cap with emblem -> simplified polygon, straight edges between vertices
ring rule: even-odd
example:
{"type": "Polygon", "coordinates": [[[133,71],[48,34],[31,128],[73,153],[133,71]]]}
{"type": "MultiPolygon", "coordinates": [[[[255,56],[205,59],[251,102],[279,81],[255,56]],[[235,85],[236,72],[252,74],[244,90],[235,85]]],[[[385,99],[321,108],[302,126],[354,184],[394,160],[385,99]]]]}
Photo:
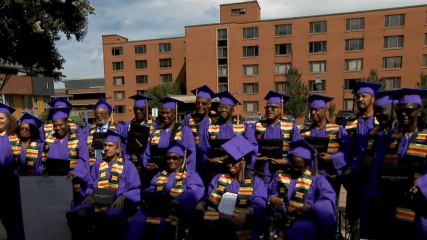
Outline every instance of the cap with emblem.
{"type": "Polygon", "coordinates": [[[398,91],[394,97],[397,101],[397,105],[413,103],[418,104],[422,106],[423,102],[422,98],[426,96],[427,96],[427,89],[406,88],[405,88],[403,88],[398,90],[398,91]]]}
{"type": "Polygon", "coordinates": [[[309,103],[311,108],[316,108],[314,109],[321,108],[325,108],[327,107],[327,103],[333,100],[335,98],[331,97],[317,94],[313,94],[307,99],[309,103]]]}
{"type": "Polygon", "coordinates": [[[108,129],[107,132],[104,133],[105,141],[106,142],[113,142],[117,144],[119,144],[120,140],[118,139],[122,139],[126,138],[117,132],[110,129],[108,129]]]}
{"type": "Polygon", "coordinates": [[[49,114],[52,118],[52,121],[55,121],[59,119],[67,119],[71,110],[71,108],[67,107],[62,107],[58,108],[52,108],[49,110],[49,114]]]}
{"type": "Polygon", "coordinates": [[[375,102],[375,106],[383,106],[392,105],[398,102],[394,99],[399,90],[390,90],[388,91],[382,91],[376,92],[375,98],[376,98],[375,102]]]}
{"type": "Polygon", "coordinates": [[[104,108],[105,109],[109,112],[113,111],[114,109],[115,108],[108,103],[102,98],[100,98],[96,104],[95,103],[94,109],[100,108],[104,108]]]}
{"type": "Polygon", "coordinates": [[[285,94],[284,94],[274,91],[271,90],[265,97],[264,99],[267,100],[267,104],[282,104],[282,99],[285,104],[291,97],[285,94]]]}
{"type": "Polygon", "coordinates": [[[25,123],[33,125],[38,128],[40,128],[44,123],[45,122],[31,114],[27,113],[25,113],[21,116],[20,121],[21,123],[25,123]]]}
{"type": "Polygon", "coordinates": [[[59,97],[54,99],[47,103],[52,107],[70,107],[71,109],[72,105],[65,97],[59,97]]]}
{"type": "Polygon", "coordinates": [[[5,104],[1,103],[0,104],[0,113],[11,114],[15,112],[16,110],[16,109],[5,104]]]}
{"type": "Polygon", "coordinates": [[[234,106],[239,105],[237,104],[241,105],[241,104],[231,93],[227,91],[224,91],[219,93],[218,92],[217,97],[221,98],[220,99],[219,104],[234,106]]]}
{"type": "Polygon", "coordinates": [[[210,89],[207,85],[203,85],[203,86],[197,88],[190,91],[198,97],[200,97],[205,98],[210,100],[216,97],[216,96],[215,92],[210,89]]]}
{"type": "Polygon", "coordinates": [[[166,97],[161,99],[157,102],[159,102],[163,104],[163,108],[170,109],[176,109],[177,105],[184,103],[184,102],[181,101],[170,97],[166,97]]]}
{"type": "Polygon", "coordinates": [[[290,143],[290,150],[288,154],[291,155],[305,159],[309,160],[313,159],[315,151],[315,149],[309,144],[304,140],[299,140],[290,143]]]}
{"type": "Polygon", "coordinates": [[[248,154],[255,151],[255,147],[248,141],[243,137],[240,135],[235,136],[235,137],[220,146],[236,161],[238,161],[248,154]]]}
{"type": "Polygon", "coordinates": [[[134,102],[134,106],[138,108],[145,107],[147,105],[147,101],[149,100],[153,100],[153,98],[139,94],[138,94],[131,96],[128,98],[132,99],[136,100],[134,102]]]}
{"type": "Polygon", "coordinates": [[[373,96],[375,96],[375,94],[381,86],[381,84],[379,83],[369,82],[359,81],[358,83],[357,81],[355,88],[354,87],[353,93],[360,94],[367,93],[373,96]]]}

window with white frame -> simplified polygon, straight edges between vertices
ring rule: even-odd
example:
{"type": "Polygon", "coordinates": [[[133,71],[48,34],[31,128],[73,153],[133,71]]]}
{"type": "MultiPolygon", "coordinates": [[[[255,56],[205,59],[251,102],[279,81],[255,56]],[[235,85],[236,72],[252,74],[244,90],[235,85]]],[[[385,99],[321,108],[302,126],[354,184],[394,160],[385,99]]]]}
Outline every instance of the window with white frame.
{"type": "Polygon", "coordinates": [[[321,73],[326,72],[326,61],[310,61],[309,64],[309,72],[312,73],[321,73]]]}
{"type": "Polygon", "coordinates": [[[145,54],[146,52],[146,45],[139,45],[135,46],[135,54],[145,54]]]}
{"type": "Polygon", "coordinates": [[[115,113],[120,114],[125,114],[126,112],[126,106],[124,105],[117,105],[113,106],[115,107],[115,113]]]}
{"type": "Polygon", "coordinates": [[[352,19],[347,19],[346,22],[346,30],[348,31],[352,31],[363,30],[364,28],[364,18],[354,18],[352,19]]]}
{"type": "Polygon", "coordinates": [[[167,59],[159,59],[160,68],[170,68],[172,64],[172,60],[169,58],[167,59]]]}
{"type": "Polygon", "coordinates": [[[137,60],[139,61],[135,61],[136,70],[137,69],[146,69],[147,67],[147,60],[137,60]]]}
{"type": "Polygon", "coordinates": [[[172,74],[160,74],[160,82],[163,83],[171,83],[172,81],[172,74]]]}
{"type": "Polygon", "coordinates": [[[226,65],[221,65],[219,66],[218,67],[218,77],[227,77],[228,75],[228,66],[226,65]]]}
{"type": "Polygon", "coordinates": [[[276,25],[275,28],[275,36],[291,36],[292,34],[292,25],[290,24],[286,24],[282,25],[276,25]]]}
{"type": "Polygon", "coordinates": [[[244,112],[258,112],[259,110],[259,106],[258,101],[245,101],[243,102],[244,112]]]}
{"type": "Polygon", "coordinates": [[[344,90],[354,90],[354,88],[355,88],[358,81],[361,81],[361,79],[344,79],[344,90]]]}
{"type": "Polygon", "coordinates": [[[246,94],[258,94],[258,83],[243,83],[243,93],[246,94]]]}
{"type": "Polygon", "coordinates": [[[124,70],[124,67],[123,62],[114,62],[112,63],[113,65],[113,71],[120,71],[124,70]]]}
{"type": "Polygon", "coordinates": [[[243,28],[243,39],[251,39],[258,38],[258,27],[252,27],[248,28],[243,28]]]}
{"type": "Polygon", "coordinates": [[[312,34],[316,34],[325,33],[327,32],[327,22],[325,21],[320,21],[318,22],[311,22],[310,25],[310,31],[308,31],[312,34]]]}
{"type": "Polygon", "coordinates": [[[389,90],[392,89],[397,89],[401,87],[401,77],[388,77],[390,78],[385,78],[385,89],[389,90]]]}
{"type": "Polygon", "coordinates": [[[255,76],[259,75],[258,70],[258,65],[244,65],[243,68],[243,75],[246,76],[255,76]]]}
{"type": "Polygon", "coordinates": [[[289,43],[287,44],[276,44],[275,47],[275,54],[276,56],[285,55],[289,55],[293,52],[291,52],[292,47],[291,49],[291,44],[289,43]]]}
{"type": "Polygon", "coordinates": [[[123,76],[119,76],[117,77],[113,77],[113,85],[116,86],[121,86],[125,84],[124,82],[124,78],[123,76]]]}
{"type": "Polygon", "coordinates": [[[402,48],[403,46],[403,40],[404,42],[403,36],[386,36],[388,37],[384,37],[384,48],[387,49],[398,48],[402,48]]]}
{"type": "Polygon", "coordinates": [[[226,58],[227,58],[227,47],[218,47],[218,57],[219,59],[226,58]]]}
{"type": "Polygon", "coordinates": [[[114,99],[117,100],[124,100],[125,98],[125,91],[114,91],[114,99]]]}
{"type": "Polygon", "coordinates": [[[286,83],[287,82],[275,82],[275,91],[281,93],[286,93],[286,88],[287,90],[286,83]]]}
{"type": "Polygon", "coordinates": [[[162,43],[160,44],[159,45],[159,52],[162,53],[166,53],[171,52],[171,43],[162,43]]]}
{"type": "Polygon", "coordinates": [[[291,63],[276,63],[275,66],[275,75],[283,75],[287,73],[287,72],[291,67],[291,63]]]}
{"type": "Polygon", "coordinates": [[[423,67],[427,68],[427,55],[423,55],[423,67]]]}
{"type": "Polygon", "coordinates": [[[227,40],[227,30],[226,28],[224,29],[218,29],[217,32],[217,36],[218,40],[227,40]]]}
{"type": "Polygon", "coordinates": [[[345,51],[359,51],[364,49],[364,39],[347,39],[345,42],[345,51]]]}
{"type": "Polygon", "coordinates": [[[388,28],[401,27],[405,25],[405,15],[403,14],[398,14],[396,15],[389,15],[385,16],[385,27],[388,28]]]}
{"type": "Polygon", "coordinates": [[[402,58],[401,56],[399,57],[384,57],[383,60],[382,68],[385,69],[400,69],[402,66],[402,58]]]}
{"type": "Polygon", "coordinates": [[[326,80],[322,80],[322,85],[321,89],[318,90],[315,85],[315,80],[309,80],[308,84],[309,86],[309,91],[326,91],[326,80]]]}
{"type": "Polygon", "coordinates": [[[345,71],[361,71],[363,68],[363,59],[346,59],[345,62],[345,71]]]}
{"type": "Polygon", "coordinates": [[[136,84],[144,84],[148,83],[148,76],[146,75],[137,75],[136,78],[136,84]]]}
{"type": "Polygon", "coordinates": [[[320,41],[318,42],[309,42],[309,53],[325,53],[327,50],[327,42],[325,41],[320,41]]]}
{"type": "Polygon", "coordinates": [[[112,55],[115,56],[122,56],[123,54],[123,48],[121,47],[114,47],[116,48],[112,48],[112,55]]]}
{"type": "Polygon", "coordinates": [[[354,110],[353,109],[354,101],[353,99],[344,99],[343,103],[344,107],[343,105],[343,110],[350,111],[354,110]]]}
{"type": "Polygon", "coordinates": [[[247,47],[243,47],[243,57],[257,57],[258,55],[258,46],[245,46],[247,47]]]}

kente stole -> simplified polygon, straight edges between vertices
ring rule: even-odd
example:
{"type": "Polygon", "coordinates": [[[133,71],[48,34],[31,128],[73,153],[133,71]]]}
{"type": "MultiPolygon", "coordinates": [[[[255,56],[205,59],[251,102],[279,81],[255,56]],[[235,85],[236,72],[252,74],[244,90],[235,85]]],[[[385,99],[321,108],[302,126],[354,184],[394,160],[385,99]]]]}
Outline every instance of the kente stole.
{"type": "MultiPolygon", "coordinates": [[[[31,141],[28,145],[26,152],[26,172],[28,175],[32,175],[35,171],[36,163],[39,153],[39,143],[36,141],[31,141]]],[[[22,152],[21,148],[22,146],[21,142],[17,136],[13,135],[14,136],[9,136],[9,141],[12,145],[12,152],[13,158],[18,160],[19,163],[21,152],[22,152]]]]}
{"type": "MultiPolygon", "coordinates": [[[[90,129],[87,138],[87,145],[91,145],[93,142],[93,134],[96,132],[97,126],[96,124],[93,124],[90,129]]],[[[95,151],[91,151],[93,152],[89,152],[90,164],[91,167],[96,161],[95,155],[95,151]]],[[[110,123],[109,121],[107,130],[110,129],[116,132],[117,132],[117,127],[115,123],[110,123]]]]}
{"type": "MultiPolygon", "coordinates": [[[[289,142],[290,144],[292,137],[293,125],[292,121],[288,120],[285,116],[277,123],[280,124],[280,128],[283,142],[283,157],[286,157],[290,148],[289,142]]],[[[255,135],[258,141],[259,140],[264,139],[264,135],[268,125],[267,121],[263,120],[256,123],[255,130],[255,135]]]]}
{"type": "MultiPolygon", "coordinates": [[[[220,124],[210,124],[210,125],[208,129],[209,136],[211,140],[219,139],[220,129],[220,124]]],[[[234,135],[235,136],[240,135],[244,136],[246,131],[245,126],[244,124],[232,124],[234,135]]]]}
{"type": "MultiPolygon", "coordinates": [[[[334,124],[330,123],[327,123],[325,127],[326,127],[326,133],[328,138],[329,136],[329,141],[328,146],[327,153],[332,154],[338,152],[340,148],[339,143],[339,125],[334,124]]],[[[310,136],[311,128],[312,127],[307,127],[309,128],[304,128],[301,132],[302,139],[310,136]]]]}

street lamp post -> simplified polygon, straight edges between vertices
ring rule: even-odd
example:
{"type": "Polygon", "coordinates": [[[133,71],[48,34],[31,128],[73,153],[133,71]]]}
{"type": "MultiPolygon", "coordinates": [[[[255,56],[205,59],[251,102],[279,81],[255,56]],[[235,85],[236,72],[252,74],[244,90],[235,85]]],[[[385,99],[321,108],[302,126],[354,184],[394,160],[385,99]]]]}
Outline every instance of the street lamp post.
{"type": "Polygon", "coordinates": [[[319,93],[322,88],[323,84],[322,80],[320,76],[317,76],[316,80],[314,82],[315,87],[317,90],[318,95],[319,93]]]}

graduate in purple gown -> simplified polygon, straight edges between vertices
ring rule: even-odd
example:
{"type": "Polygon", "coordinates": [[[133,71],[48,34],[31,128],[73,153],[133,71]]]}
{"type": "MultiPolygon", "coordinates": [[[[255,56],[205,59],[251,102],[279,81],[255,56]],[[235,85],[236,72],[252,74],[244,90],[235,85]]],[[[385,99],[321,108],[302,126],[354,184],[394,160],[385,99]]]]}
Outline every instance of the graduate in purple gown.
{"type": "MultiPolygon", "coordinates": [[[[176,140],[182,143],[191,153],[188,154],[186,163],[188,171],[195,171],[196,165],[196,147],[194,141],[193,135],[189,127],[183,126],[176,122],[176,114],[178,106],[178,103],[182,103],[181,101],[168,97],[158,100],[163,104],[160,115],[161,124],[156,127],[151,136],[150,144],[148,144],[142,157],[142,166],[151,172],[149,180],[150,181],[153,175],[155,175],[159,170],[164,171],[164,162],[159,159],[163,158],[166,151],[169,147],[172,141],[176,140]]],[[[143,186],[149,183],[143,182],[143,186]]]]}
{"type": "MultiPolygon", "coordinates": [[[[276,166],[282,166],[290,164],[285,158],[289,150],[289,143],[295,141],[302,139],[300,132],[295,122],[292,121],[283,116],[284,104],[291,98],[288,96],[271,90],[266,96],[267,103],[265,107],[265,118],[257,122],[252,126],[257,140],[261,141],[265,139],[281,139],[283,142],[283,149],[281,158],[266,156],[259,154],[256,165],[259,165],[258,171],[262,171],[265,174],[264,181],[267,187],[268,186],[276,170],[276,166]]],[[[258,152],[261,152],[262,145],[260,144],[258,152]]]]}
{"type": "Polygon", "coordinates": [[[297,240],[317,240],[324,239],[330,232],[333,228],[336,221],[336,207],[335,202],[336,196],[335,192],[325,177],[310,170],[309,167],[314,159],[314,150],[305,140],[302,140],[291,143],[291,149],[289,152],[289,157],[291,164],[291,168],[290,172],[276,172],[274,177],[268,189],[268,203],[275,215],[279,217],[275,223],[279,235],[278,239],[297,240]]]}
{"type": "Polygon", "coordinates": [[[381,203],[379,216],[377,220],[380,224],[379,231],[375,238],[380,239],[427,239],[427,165],[426,161],[427,155],[427,130],[425,129],[422,111],[423,102],[422,98],[427,96],[427,90],[423,89],[412,89],[404,88],[399,90],[396,97],[397,101],[395,109],[398,121],[398,127],[388,133],[388,141],[383,141],[385,153],[382,163],[379,180],[379,187],[381,194],[381,203]],[[400,180],[394,181],[388,179],[397,179],[399,176],[400,180]]]}
{"type": "Polygon", "coordinates": [[[90,178],[88,182],[88,187],[85,192],[85,198],[81,204],[74,207],[67,213],[68,223],[71,230],[73,239],[123,239],[126,231],[128,217],[134,214],[136,209],[136,205],[140,200],[140,180],[135,167],[131,161],[124,159],[121,155],[121,135],[110,129],[105,133],[104,150],[103,158],[98,158],[96,162],[91,169],[90,178]],[[109,190],[103,194],[113,195],[111,205],[107,206],[98,204],[98,199],[92,195],[98,189],[109,190]]]}
{"type": "Polygon", "coordinates": [[[184,125],[189,127],[192,132],[196,146],[197,171],[200,173],[203,173],[205,169],[209,151],[208,144],[209,139],[208,130],[209,126],[213,121],[210,116],[211,101],[216,95],[206,84],[200,87],[192,90],[191,92],[196,95],[195,112],[188,114],[185,119],[184,125]]]}
{"type": "MultiPolygon", "coordinates": [[[[209,151],[208,166],[207,168],[210,173],[216,172],[216,174],[210,177],[208,182],[217,174],[223,172],[226,168],[224,161],[226,154],[222,153],[221,157],[221,151],[212,149],[211,143],[215,144],[214,141],[231,139],[238,135],[244,136],[256,149],[259,147],[252,129],[246,122],[237,122],[233,121],[234,106],[242,104],[227,91],[216,94],[220,99],[218,107],[218,121],[214,123],[211,123],[208,129],[209,138],[208,147],[209,151]]],[[[255,162],[251,160],[248,164],[248,169],[253,169],[255,162]]],[[[253,152],[254,158],[255,160],[258,152],[253,152]]]]}
{"type": "Polygon", "coordinates": [[[228,172],[223,174],[218,174],[210,183],[209,188],[205,197],[197,206],[198,211],[204,212],[204,222],[203,235],[197,239],[226,239],[228,240],[259,239],[259,227],[264,223],[266,202],[267,198],[267,190],[263,181],[252,172],[248,171],[246,163],[252,159],[252,153],[257,150],[253,145],[240,135],[233,138],[221,146],[229,155],[225,161],[228,168],[228,172]],[[235,194],[236,202],[232,211],[234,215],[227,215],[219,210],[222,209],[221,201],[225,193],[231,194],[235,194]]]}
{"type": "Polygon", "coordinates": [[[131,240],[133,239],[138,240],[144,236],[148,239],[172,239],[176,232],[176,228],[180,223],[188,221],[188,215],[192,209],[194,209],[198,201],[202,198],[205,191],[203,183],[198,173],[192,170],[187,170],[185,166],[186,156],[190,150],[178,141],[174,141],[167,151],[166,158],[166,170],[156,174],[151,181],[150,187],[143,191],[143,202],[142,207],[131,220],[129,224],[129,229],[126,239],[131,240]]]}

